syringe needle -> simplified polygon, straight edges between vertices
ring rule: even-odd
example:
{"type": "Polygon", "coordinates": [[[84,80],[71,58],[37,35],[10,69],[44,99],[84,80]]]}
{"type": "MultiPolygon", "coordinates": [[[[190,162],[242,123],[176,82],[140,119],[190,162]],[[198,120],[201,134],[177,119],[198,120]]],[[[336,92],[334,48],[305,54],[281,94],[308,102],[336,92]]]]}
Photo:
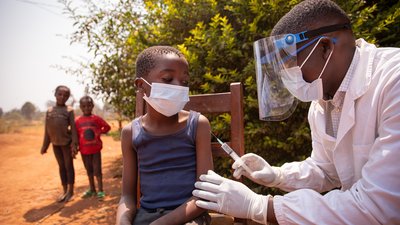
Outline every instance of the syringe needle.
{"type": "Polygon", "coordinates": [[[249,174],[253,172],[252,171],[244,162],[236,153],[229,145],[223,142],[217,137],[212,133],[211,133],[217,140],[221,145],[221,148],[234,160],[239,162],[240,166],[241,167],[246,170],[249,174]]]}

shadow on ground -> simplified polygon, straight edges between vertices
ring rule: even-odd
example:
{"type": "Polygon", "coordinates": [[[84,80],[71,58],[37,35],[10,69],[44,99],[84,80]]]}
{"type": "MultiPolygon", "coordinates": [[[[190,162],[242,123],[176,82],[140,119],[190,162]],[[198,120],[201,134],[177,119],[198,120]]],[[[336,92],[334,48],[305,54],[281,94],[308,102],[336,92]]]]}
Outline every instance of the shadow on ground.
{"type": "Polygon", "coordinates": [[[72,200],[66,203],[62,203],[54,202],[48,205],[39,208],[35,207],[27,211],[23,216],[26,222],[39,224],[51,222],[53,224],[114,224],[117,205],[120,197],[121,171],[121,159],[119,158],[103,167],[103,171],[108,171],[104,176],[103,181],[106,197],[102,200],[100,200],[95,197],[83,199],[79,196],[87,189],[87,185],[77,186],[75,189],[75,194],[72,200]]]}

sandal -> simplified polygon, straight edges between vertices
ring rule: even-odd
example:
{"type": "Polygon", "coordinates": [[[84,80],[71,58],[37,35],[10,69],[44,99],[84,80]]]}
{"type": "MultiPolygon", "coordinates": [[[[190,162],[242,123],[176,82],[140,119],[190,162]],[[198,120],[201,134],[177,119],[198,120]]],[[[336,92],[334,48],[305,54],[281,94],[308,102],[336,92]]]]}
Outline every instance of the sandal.
{"type": "Polygon", "coordinates": [[[97,198],[102,199],[105,197],[105,193],[103,191],[99,191],[97,194],[97,198]]]}
{"type": "Polygon", "coordinates": [[[65,193],[61,194],[57,199],[57,202],[63,202],[65,200],[67,193],[65,193]]]}
{"type": "Polygon", "coordinates": [[[72,200],[73,198],[73,192],[67,192],[67,194],[65,196],[64,202],[68,202],[72,200]]]}
{"type": "Polygon", "coordinates": [[[96,192],[91,190],[87,190],[86,193],[85,191],[81,197],[84,198],[88,198],[93,196],[97,193],[96,192]]]}

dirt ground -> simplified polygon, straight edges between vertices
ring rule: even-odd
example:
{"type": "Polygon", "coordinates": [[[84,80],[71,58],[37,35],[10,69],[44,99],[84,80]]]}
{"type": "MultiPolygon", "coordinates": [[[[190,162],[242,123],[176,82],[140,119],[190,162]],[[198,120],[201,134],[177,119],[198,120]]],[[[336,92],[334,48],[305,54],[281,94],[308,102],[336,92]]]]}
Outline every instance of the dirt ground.
{"type": "MultiPolygon", "coordinates": [[[[120,143],[109,136],[101,136],[104,144],[102,156],[104,190],[107,196],[101,202],[95,197],[88,199],[83,199],[79,196],[88,188],[88,181],[80,154],[74,162],[76,177],[74,198],[68,203],[57,203],[56,199],[62,191],[61,183],[58,172],[58,166],[51,146],[45,155],[39,154],[43,138],[44,127],[40,124],[19,128],[17,133],[0,134],[0,224],[55,224],[59,225],[66,224],[114,224],[117,204],[120,193],[120,164],[121,156],[120,143]]],[[[113,129],[116,129],[114,124],[113,129]]]]}

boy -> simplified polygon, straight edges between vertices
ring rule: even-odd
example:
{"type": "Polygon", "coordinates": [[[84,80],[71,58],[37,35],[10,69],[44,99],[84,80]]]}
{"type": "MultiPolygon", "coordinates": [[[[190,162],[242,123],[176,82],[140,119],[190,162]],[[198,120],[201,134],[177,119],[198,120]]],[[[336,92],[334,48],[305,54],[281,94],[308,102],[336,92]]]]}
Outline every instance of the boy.
{"type": "Polygon", "coordinates": [[[69,98],[71,93],[69,88],[63,85],[61,85],[56,87],[55,92],[56,102],[56,106],[50,107],[46,113],[44,139],[41,151],[42,155],[46,153],[49,146],[52,142],[54,152],[59,168],[59,172],[63,188],[63,194],[60,195],[57,200],[59,202],[66,202],[70,200],[74,193],[74,186],[75,176],[73,163],[77,150],[77,146],[78,142],[74,119],[74,113],[73,109],[65,104],[69,98]]]}
{"type": "Polygon", "coordinates": [[[188,63],[182,54],[177,49],[167,46],[155,46],[144,50],[138,57],[136,63],[136,77],[135,84],[139,92],[143,92],[147,103],[146,114],[136,119],[123,128],[121,138],[123,157],[123,167],[122,192],[117,214],[117,224],[149,224],[208,224],[210,219],[207,213],[195,205],[195,199],[191,194],[196,180],[209,169],[213,168],[211,149],[210,125],[207,118],[197,112],[181,110],[189,99],[189,72],[188,63]],[[140,185],[141,189],[140,208],[136,209],[137,201],[136,196],[138,175],[140,175],[140,185]]]}
{"type": "Polygon", "coordinates": [[[103,188],[102,176],[101,159],[102,142],[100,138],[101,134],[107,133],[111,128],[109,124],[100,117],[91,113],[94,106],[92,97],[85,96],[80,99],[80,108],[83,112],[83,116],[78,117],[75,121],[79,137],[79,148],[85,168],[86,169],[89,181],[90,189],[85,192],[82,196],[82,198],[87,198],[96,195],[96,190],[94,182],[94,176],[96,176],[98,187],[97,197],[100,199],[103,199],[105,195],[103,188]]]}

